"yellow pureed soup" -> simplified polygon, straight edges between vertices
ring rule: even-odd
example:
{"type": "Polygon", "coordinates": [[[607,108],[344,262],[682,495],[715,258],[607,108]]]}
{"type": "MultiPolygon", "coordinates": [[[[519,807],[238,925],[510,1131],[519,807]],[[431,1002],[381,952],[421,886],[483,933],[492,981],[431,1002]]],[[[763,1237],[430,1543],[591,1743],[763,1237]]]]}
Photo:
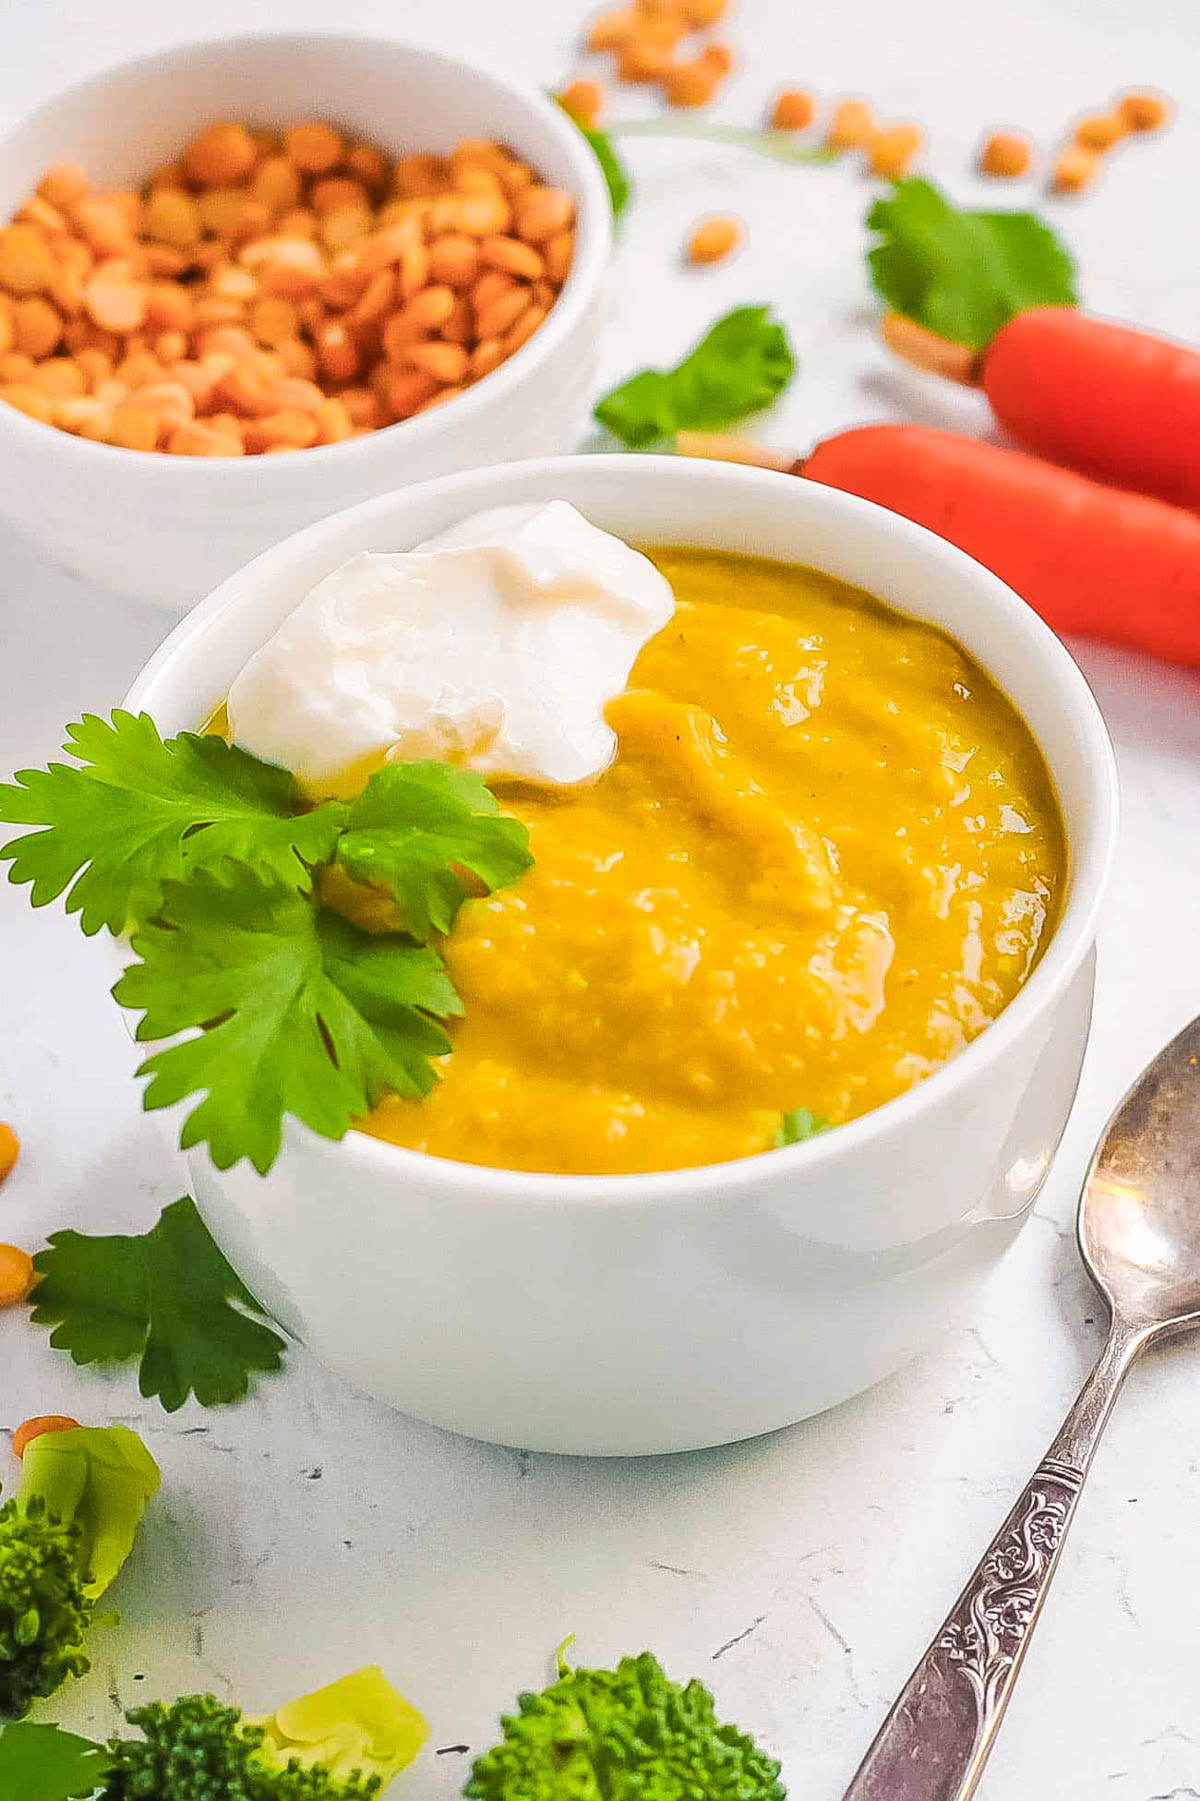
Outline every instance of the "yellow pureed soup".
{"type": "Polygon", "coordinates": [[[1021,988],[1053,926],[1066,873],[1064,833],[1047,771],[1026,726],[972,659],[937,629],[899,616],[861,592],[808,569],[714,552],[674,549],[648,553],[676,591],[676,617],[640,654],[628,690],[608,708],[620,751],[596,784],[557,795],[496,783],[501,802],[528,824],[534,867],[511,889],[465,904],[444,951],[465,1008],[437,1089],[422,1101],[385,1100],[361,1128],[400,1145],[463,1162],[562,1173],[621,1173],[682,1167],[758,1153],[776,1144],[784,1111],[801,1108],[834,1125],[877,1107],[937,1069],[980,1033],[1021,988]]]}

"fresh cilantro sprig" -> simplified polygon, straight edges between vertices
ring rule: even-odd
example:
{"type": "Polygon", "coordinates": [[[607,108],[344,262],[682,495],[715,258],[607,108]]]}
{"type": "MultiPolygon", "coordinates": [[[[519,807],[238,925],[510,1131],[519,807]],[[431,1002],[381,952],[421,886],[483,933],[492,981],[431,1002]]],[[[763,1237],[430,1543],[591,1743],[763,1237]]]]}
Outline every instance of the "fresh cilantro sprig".
{"type": "Polygon", "coordinates": [[[683,119],[670,115],[653,118],[615,121],[611,128],[610,137],[665,137],[687,141],[710,142],[746,150],[769,159],[787,164],[819,166],[839,161],[840,152],[825,146],[799,143],[793,132],[784,130],[760,130],[709,120],[683,119]]]}
{"type": "Polygon", "coordinates": [[[23,1721],[10,1723],[0,1728],[0,1801],[77,1801],[93,1795],[103,1782],[112,1762],[106,1747],[70,1733],[53,1724],[35,1724],[23,1721]]]}
{"type": "Polygon", "coordinates": [[[215,736],[184,733],[164,743],[150,717],[117,710],[108,722],[90,714],[68,728],[66,749],[83,767],[53,763],[45,770],[20,770],[12,785],[0,785],[0,821],[38,827],[0,847],[0,860],[11,859],[10,881],[32,884],[31,904],[42,907],[69,889],[66,904],[89,936],[104,926],[116,935],[155,910],[164,882],[232,858],[298,887],[307,880],[307,868],[330,856],[347,810],[336,803],[302,811],[303,799],[290,772],[260,761],[215,736]]]}
{"type": "Polygon", "coordinates": [[[24,772],[0,792],[0,818],[35,828],[0,849],[13,881],[30,883],[35,906],[64,893],[86,932],[131,930],[135,963],[112,990],[119,1003],[142,1012],[139,1040],[181,1039],[152,1053],[139,1072],[152,1078],[143,1096],[149,1110],[203,1094],[183,1125],[183,1147],[206,1143],[218,1168],[247,1157],[264,1174],[279,1151],[284,1115],[291,1113],[322,1135],[339,1138],[387,1092],[420,1097],[436,1080],[431,1061],[451,1049],[440,1022],[461,1013],[461,1004],[430,937],[450,930],[466,897],[514,882],[531,865],[526,828],[502,813],[480,776],[436,763],[396,764],[374,773],[355,802],[308,803],[291,774],[210,737],[185,734],[163,741],[148,716],[117,712],[109,723],[90,716],[70,729],[67,749],[80,763],[24,772]],[[332,870],[392,900],[392,930],[376,934],[355,927],[323,903],[324,877],[332,870]]]}
{"type": "Polygon", "coordinates": [[[681,362],[669,370],[647,369],[637,373],[606,395],[595,407],[595,418],[632,449],[642,449],[681,430],[721,430],[771,403],[791,381],[797,365],[783,325],[770,318],[767,306],[746,306],[735,309],[717,321],[681,362]]]}
{"type": "Polygon", "coordinates": [[[891,196],[874,202],[865,223],[881,240],[867,253],[873,285],[890,307],[943,339],[982,350],[1002,326],[1020,312],[1042,305],[1075,305],[1074,266],[1069,253],[1049,226],[1030,212],[959,209],[931,183],[918,177],[893,180],[891,196]]]}
{"type": "Polygon", "coordinates": [[[164,1209],[156,1225],[143,1236],[91,1236],[71,1230],[57,1231],[33,1260],[38,1277],[32,1296],[32,1321],[52,1328],[50,1344],[69,1353],[77,1365],[114,1365],[138,1360],[140,1393],[146,1398],[158,1398],[166,1412],[176,1412],[193,1393],[203,1406],[235,1403],[247,1394],[252,1376],[280,1370],[286,1342],[258,1317],[266,1312],[239,1280],[206,1229],[191,1199],[184,1197],[164,1209]]]}
{"type": "Polygon", "coordinates": [[[672,137],[686,141],[713,142],[750,151],[769,159],[792,164],[819,165],[836,161],[839,153],[826,147],[799,144],[793,133],[785,131],[762,131],[706,120],[680,120],[672,117],[615,121],[608,132],[584,125],[559,94],[551,96],[585,136],[598,160],[608,188],[614,221],[619,221],[633,193],[632,180],[614,144],[615,137],[672,137]]]}

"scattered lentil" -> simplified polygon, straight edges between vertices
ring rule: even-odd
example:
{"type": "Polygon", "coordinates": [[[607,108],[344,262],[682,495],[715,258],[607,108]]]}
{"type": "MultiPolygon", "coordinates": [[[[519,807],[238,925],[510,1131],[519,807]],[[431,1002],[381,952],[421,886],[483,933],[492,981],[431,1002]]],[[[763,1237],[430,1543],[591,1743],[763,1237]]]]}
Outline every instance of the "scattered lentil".
{"type": "Polygon", "coordinates": [[[742,239],[742,227],[735,218],[725,215],[715,215],[700,221],[693,229],[686,243],[686,261],[696,265],[707,265],[722,261],[732,253],[742,239]]]}
{"type": "Polygon", "coordinates": [[[1080,191],[1094,179],[1099,166],[1099,158],[1095,153],[1077,146],[1069,146],[1058,155],[1054,165],[1051,183],[1054,192],[1071,193],[1080,191]]]}
{"type": "Polygon", "coordinates": [[[990,133],[982,144],[979,155],[979,168],[982,173],[998,178],[1016,178],[1025,174],[1031,166],[1033,154],[1031,141],[1026,134],[1013,130],[997,130],[990,133]]]}
{"type": "Polygon", "coordinates": [[[796,88],[786,88],[779,91],[775,97],[768,116],[769,129],[795,131],[806,129],[812,122],[815,112],[815,98],[809,91],[796,88]]]}

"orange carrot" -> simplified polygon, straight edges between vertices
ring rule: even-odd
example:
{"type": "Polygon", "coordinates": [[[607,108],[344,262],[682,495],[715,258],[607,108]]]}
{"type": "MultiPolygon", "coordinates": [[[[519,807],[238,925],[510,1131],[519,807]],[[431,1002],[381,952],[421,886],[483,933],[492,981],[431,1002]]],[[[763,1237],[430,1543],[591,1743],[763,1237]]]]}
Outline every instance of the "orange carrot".
{"type": "Polygon", "coordinates": [[[1094,318],[1065,307],[1041,307],[1016,315],[992,340],[983,363],[983,385],[997,418],[1022,446],[1097,478],[1183,506],[1200,508],[1200,352],[1160,336],[1094,318]]]}
{"type": "Polygon", "coordinates": [[[1084,476],[978,440],[921,427],[885,424],[849,430],[821,443],[803,465],[803,476],[869,499],[924,526],[963,549],[1010,584],[1057,632],[1098,637],[1171,661],[1200,667],[1200,517],[1163,501],[1106,487],[1084,476]]]}

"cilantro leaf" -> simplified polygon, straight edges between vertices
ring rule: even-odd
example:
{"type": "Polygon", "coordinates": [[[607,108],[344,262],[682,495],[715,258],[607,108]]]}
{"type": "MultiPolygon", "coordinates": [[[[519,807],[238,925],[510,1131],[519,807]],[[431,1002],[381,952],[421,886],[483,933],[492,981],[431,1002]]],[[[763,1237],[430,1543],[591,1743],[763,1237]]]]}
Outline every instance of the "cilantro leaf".
{"type": "Polygon", "coordinates": [[[584,125],[559,94],[552,94],[552,98],[588,142],[600,165],[607,186],[614,221],[619,220],[632,195],[632,186],[628,173],[607,133],[584,125]]]}
{"type": "Polygon", "coordinates": [[[1054,232],[1032,212],[960,210],[929,181],[917,177],[893,180],[891,197],[875,201],[865,222],[883,240],[867,253],[873,284],[884,300],[894,309],[942,338],[981,350],[1011,317],[1036,305],[1077,305],[1072,258],[1054,232]]]}
{"type": "Polygon", "coordinates": [[[795,371],[795,359],[783,326],[769,318],[767,306],[747,306],[732,311],[720,319],[678,365],[669,370],[647,369],[633,376],[606,395],[595,407],[595,418],[632,449],[643,448],[679,430],[718,430],[769,404],[789,384],[795,371]]]}
{"type": "Polygon", "coordinates": [[[831,1122],[821,1119],[803,1106],[782,1112],[779,1125],[772,1148],[776,1149],[807,1140],[831,1129],[831,1122]]]}
{"type": "Polygon", "coordinates": [[[480,776],[436,762],[420,762],[390,766],[374,774],[352,806],[337,848],[337,859],[352,880],[387,889],[399,905],[404,931],[423,944],[433,931],[448,932],[467,893],[458,871],[470,871],[488,892],[517,880],[531,864],[526,827],[518,820],[500,815],[497,802],[480,776]]]}
{"type": "Polygon", "coordinates": [[[176,1412],[192,1393],[204,1407],[235,1402],[246,1396],[252,1372],[275,1373],[280,1369],[286,1341],[252,1315],[265,1312],[236,1275],[209,1234],[191,1199],[185,1196],[165,1209],[156,1225],[143,1236],[91,1236],[66,1229],[51,1235],[48,1247],[33,1259],[39,1278],[33,1294],[33,1322],[53,1326],[50,1344],[69,1353],[78,1365],[121,1363],[140,1358],[139,1389],[144,1398],[158,1397],[167,1412],[176,1412]]]}
{"type": "MultiPolygon", "coordinates": [[[[90,715],[70,730],[69,748],[81,765],[26,771],[0,793],[0,815],[39,828],[4,847],[13,880],[30,882],[35,906],[64,893],[86,932],[132,930],[136,963],[112,990],[119,1003],[145,1011],[137,1035],[144,1040],[195,1034],[157,1049],[142,1065],[148,1110],[203,1095],[183,1124],[182,1148],[205,1143],[221,1169],[245,1156],[264,1174],[278,1153],[285,1113],[336,1139],[387,1092],[420,1097],[437,1079],[431,1062],[451,1049],[440,1021],[463,1011],[439,955],[425,944],[434,931],[449,931],[466,895],[513,882],[531,865],[526,828],[503,814],[480,776],[434,763],[392,765],[374,776],[355,803],[329,802],[310,809],[293,776],[213,737],[186,733],[164,742],[149,717],[116,712],[109,723],[90,715]],[[366,933],[323,905],[323,879],[337,860],[342,873],[391,897],[405,933],[366,933]]],[[[139,1348],[143,1304],[123,1313],[118,1282],[110,1310],[88,1328],[98,1337],[92,1355],[130,1356],[139,1348]]],[[[142,1373],[157,1383],[156,1364],[152,1343],[142,1373]]]]}
{"type": "Polygon", "coordinates": [[[92,714],[68,728],[67,750],[83,767],[62,764],[19,772],[13,784],[0,786],[0,819],[41,828],[0,846],[0,859],[11,859],[10,881],[32,883],[32,905],[43,906],[70,887],[66,903],[88,935],[105,926],[115,935],[152,914],[164,883],[232,856],[262,873],[299,886],[307,880],[306,866],[329,857],[346,810],[335,802],[298,813],[302,797],[290,772],[262,762],[216,736],[185,733],[164,742],[149,716],[115,711],[109,723],[92,714]]]}
{"type": "Polygon", "coordinates": [[[463,1011],[438,953],[395,937],[369,934],[282,883],[263,881],[239,865],[227,864],[221,878],[197,869],[186,884],[167,883],[159,916],[134,935],[132,947],[142,961],[129,967],[112,992],[121,1005],[145,1010],[136,1036],[156,1040],[193,1028],[206,1028],[149,1056],[139,1072],[153,1077],[143,1097],[147,1110],[171,1105],[189,1095],[208,1091],[182,1127],[183,1149],[205,1141],[216,1167],[227,1168],[244,1156],[264,1175],[279,1152],[283,1117],[290,1112],[324,1137],[338,1138],[386,1092],[419,1097],[437,1079],[428,1059],[447,1053],[451,1044],[435,1021],[463,1011]]]}
{"type": "Polygon", "coordinates": [[[16,1722],[0,1728],[0,1801],[71,1801],[92,1796],[100,1786],[112,1763],[108,1749],[53,1725],[16,1722]]]}
{"type": "Polygon", "coordinates": [[[32,1295],[32,1321],[53,1327],[51,1345],[70,1354],[78,1365],[123,1363],[140,1356],[145,1346],[150,1324],[149,1280],[143,1262],[144,1239],[119,1235],[95,1237],[64,1230],[49,1235],[49,1248],[38,1253],[33,1261],[40,1278],[32,1295]]]}

